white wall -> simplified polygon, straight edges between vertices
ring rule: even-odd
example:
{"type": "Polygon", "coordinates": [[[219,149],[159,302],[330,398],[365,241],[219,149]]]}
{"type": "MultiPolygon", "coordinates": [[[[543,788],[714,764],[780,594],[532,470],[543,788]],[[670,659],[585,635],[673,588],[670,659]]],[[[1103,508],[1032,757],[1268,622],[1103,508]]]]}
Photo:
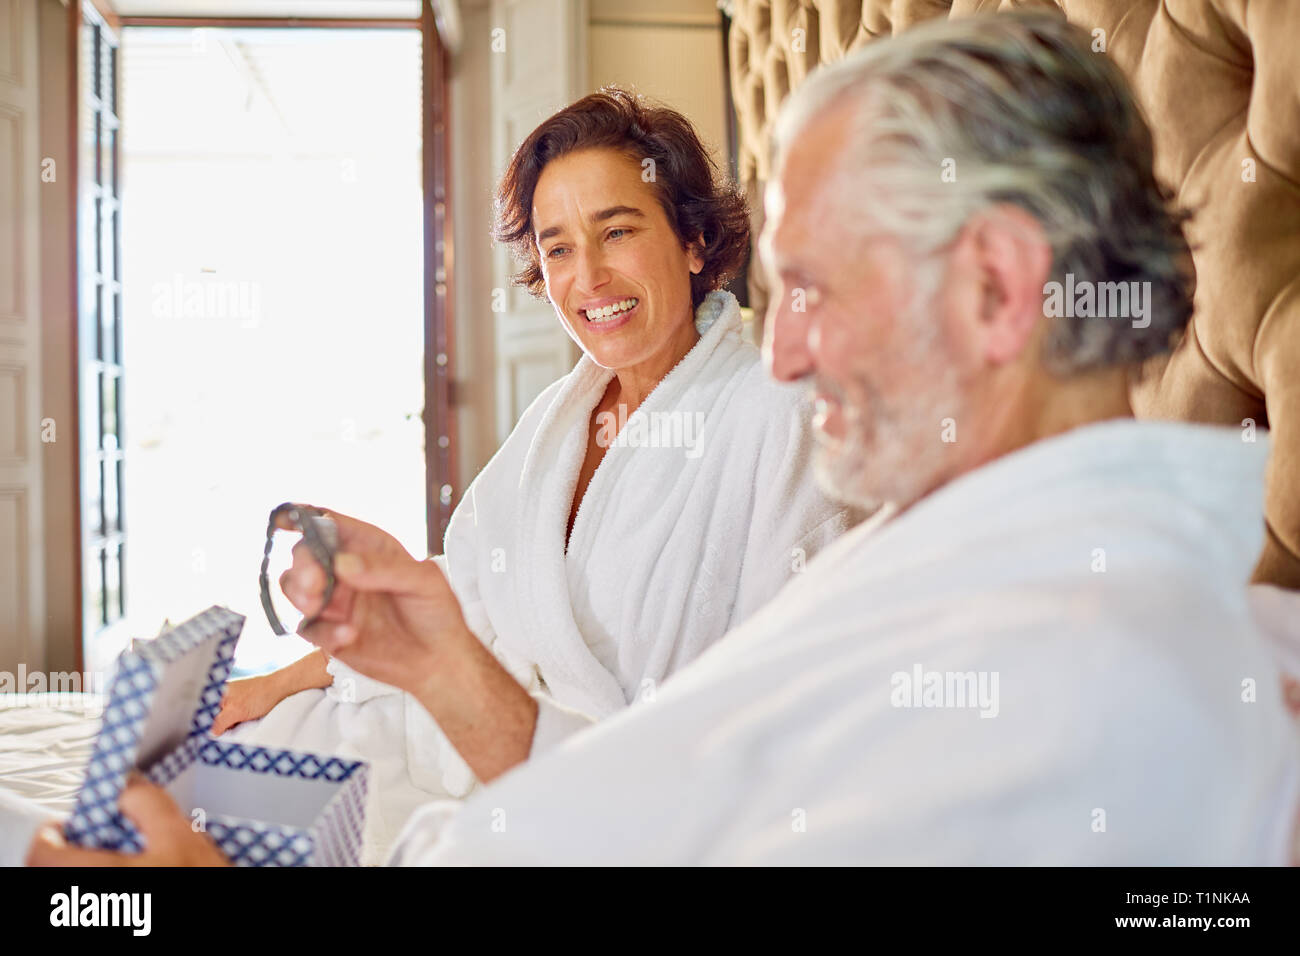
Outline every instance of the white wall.
{"type": "Polygon", "coordinates": [[[495,451],[495,350],[490,297],[493,247],[490,232],[495,171],[488,160],[491,152],[489,41],[491,27],[488,0],[461,0],[463,44],[452,61],[450,86],[453,267],[453,296],[457,401],[458,489],[463,490],[495,451]]]}
{"type": "Polygon", "coordinates": [[[611,84],[624,86],[663,102],[689,116],[722,169],[726,160],[726,126],[721,26],[716,4],[710,0],[591,0],[589,78],[592,89],[611,84]]]}

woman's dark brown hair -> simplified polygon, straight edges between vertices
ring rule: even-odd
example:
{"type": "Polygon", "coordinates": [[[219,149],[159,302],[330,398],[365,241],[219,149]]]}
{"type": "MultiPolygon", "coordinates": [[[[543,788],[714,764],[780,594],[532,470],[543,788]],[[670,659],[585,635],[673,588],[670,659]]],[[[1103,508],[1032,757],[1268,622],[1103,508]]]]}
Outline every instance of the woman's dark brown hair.
{"type": "Polygon", "coordinates": [[[494,238],[508,245],[523,267],[513,280],[540,298],[546,293],[531,213],[535,188],[544,167],[552,160],[582,149],[609,148],[625,154],[644,169],[646,159],[653,161],[654,178],[651,183],[670,224],[684,247],[702,237],[703,269],[691,278],[692,304],[697,307],[709,291],[719,288],[741,270],[749,250],[749,221],[745,201],[733,185],[721,179],[689,120],[680,113],[616,87],[608,87],[579,100],[548,118],[527,137],[512,158],[497,189],[494,238]]]}

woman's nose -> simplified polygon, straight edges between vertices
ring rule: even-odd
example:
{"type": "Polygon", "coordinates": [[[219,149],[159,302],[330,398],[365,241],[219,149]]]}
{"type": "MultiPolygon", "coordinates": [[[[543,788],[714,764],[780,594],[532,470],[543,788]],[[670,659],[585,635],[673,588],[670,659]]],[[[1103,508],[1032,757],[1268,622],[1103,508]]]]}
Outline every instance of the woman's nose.
{"type": "Polygon", "coordinates": [[[576,253],[577,263],[576,278],[580,288],[585,292],[591,293],[596,291],[608,281],[609,275],[602,256],[597,249],[580,250],[576,253]]]}

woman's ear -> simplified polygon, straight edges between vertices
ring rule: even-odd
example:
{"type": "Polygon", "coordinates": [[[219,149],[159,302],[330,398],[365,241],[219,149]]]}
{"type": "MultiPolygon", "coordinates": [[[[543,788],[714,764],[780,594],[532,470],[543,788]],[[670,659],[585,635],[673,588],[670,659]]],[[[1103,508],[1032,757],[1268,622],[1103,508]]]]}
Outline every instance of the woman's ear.
{"type": "Polygon", "coordinates": [[[703,250],[705,246],[702,232],[698,237],[686,246],[689,267],[691,273],[697,275],[702,271],[704,264],[703,250]]]}

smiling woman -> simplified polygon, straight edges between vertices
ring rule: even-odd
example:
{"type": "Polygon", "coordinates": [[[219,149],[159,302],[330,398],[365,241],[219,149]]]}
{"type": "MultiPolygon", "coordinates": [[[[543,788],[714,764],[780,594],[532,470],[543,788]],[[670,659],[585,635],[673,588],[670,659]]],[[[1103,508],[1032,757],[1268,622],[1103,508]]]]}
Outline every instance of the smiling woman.
{"type": "MultiPolygon", "coordinates": [[[[584,98],[544,122],[519,146],[498,189],[496,238],[510,246],[524,265],[515,281],[552,302],[560,322],[593,362],[615,372],[592,417],[599,423],[613,420],[617,408],[623,422],[700,339],[691,318],[706,294],[739,272],[748,250],[748,216],[744,202],[731,184],[720,181],[692,125],[678,111],[645,102],[620,88],[608,88],[584,98]]],[[[570,534],[586,489],[608,446],[608,430],[594,431],[579,475],[569,521],[570,534]]]]}
{"type": "Polygon", "coordinates": [[[656,200],[652,186],[642,181],[636,161],[610,149],[585,149],[552,161],[538,180],[533,201],[545,294],[569,333],[598,365],[617,370],[625,399],[634,406],[698,340],[693,324],[691,279],[704,268],[698,238],[681,239],[656,200]]]}
{"type": "MultiPolygon", "coordinates": [[[[713,164],[688,119],[674,110],[649,103],[620,88],[610,87],[580,100],[546,120],[521,144],[504,173],[497,194],[498,221],[494,237],[508,245],[523,265],[515,280],[537,296],[545,290],[541,245],[559,224],[536,225],[535,193],[543,173],[553,161],[584,150],[609,150],[635,165],[636,179],[659,207],[681,244],[697,243],[702,266],[690,278],[691,304],[697,308],[707,291],[720,287],[743,266],[750,245],[746,204],[732,184],[719,181],[713,164]]],[[[644,214],[646,209],[635,205],[630,208],[644,214]]]]}
{"type": "Polygon", "coordinates": [[[572,372],[543,391],[468,490],[451,519],[437,569],[415,561],[385,532],[336,514],[343,550],[335,565],[341,579],[323,611],[324,575],[301,544],[283,581],[286,597],[319,621],[302,632],[335,659],[316,654],[278,673],[231,684],[214,732],[233,726],[247,742],[362,754],[374,767],[365,856],[377,861],[415,806],[434,797],[463,797],[476,785],[642,698],[760,607],[813,555],[850,523],[849,513],[821,496],[810,473],[809,411],[799,396],[768,381],[756,348],[744,341],[738,304],[721,286],[741,265],[748,248],[747,210],[731,185],[720,179],[686,117],[615,89],[584,98],[547,120],[520,145],[498,190],[498,235],[523,261],[519,282],[551,303],[558,319],[585,352],[572,372]],[[364,567],[348,570],[348,556],[361,557],[364,567]]]}

